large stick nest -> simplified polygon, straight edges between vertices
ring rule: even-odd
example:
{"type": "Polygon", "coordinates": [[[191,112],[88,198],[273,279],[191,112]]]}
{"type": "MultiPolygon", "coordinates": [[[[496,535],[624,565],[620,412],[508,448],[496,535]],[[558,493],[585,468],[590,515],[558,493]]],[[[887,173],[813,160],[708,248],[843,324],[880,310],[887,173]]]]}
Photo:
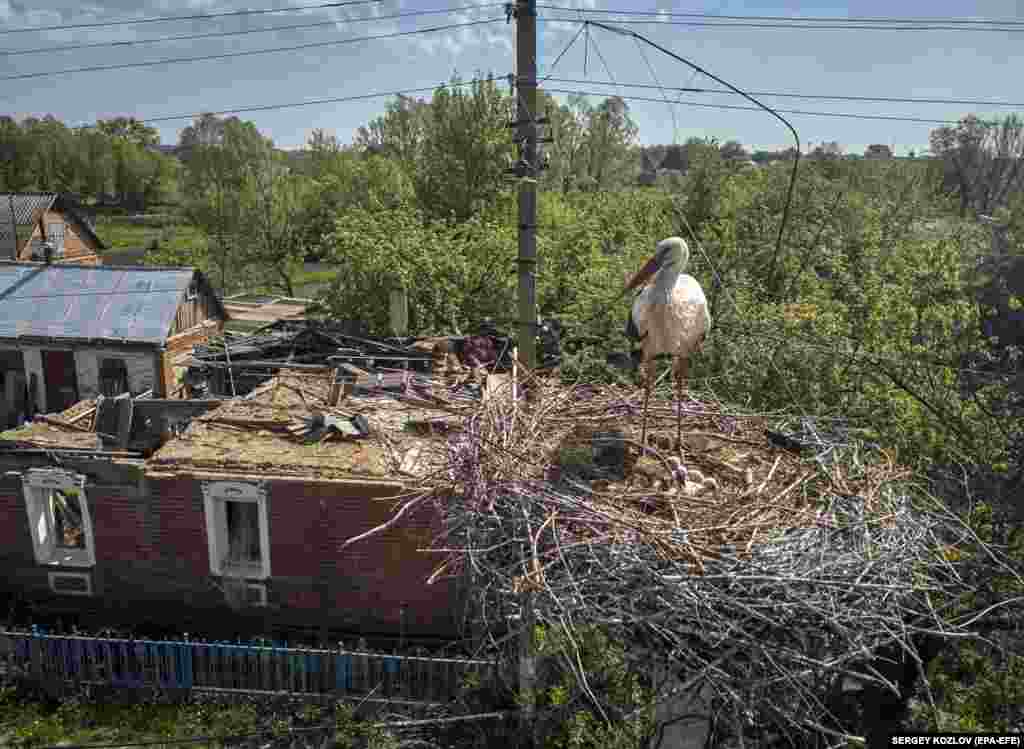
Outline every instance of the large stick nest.
{"type": "Polygon", "coordinates": [[[971,590],[957,568],[958,548],[981,542],[957,518],[917,488],[915,477],[885,453],[805,421],[800,441],[770,431],[763,416],[727,412],[720,404],[687,396],[681,404],[654,395],[647,420],[655,449],[639,458],[642,391],[534,383],[527,399],[492,395],[481,402],[448,404],[463,414],[462,428],[451,433],[436,457],[441,468],[417,488],[410,503],[433,498],[446,526],[433,551],[441,556],[436,575],[466,575],[471,581],[476,614],[493,633],[519,620],[528,594],[538,621],[555,626],[572,643],[581,626],[597,625],[621,641],[671,658],[684,682],[702,673],[731,712],[746,719],[765,718],[806,729],[829,721],[824,695],[843,675],[897,689],[870,666],[869,654],[886,645],[910,653],[915,634],[963,635],[940,606],[971,590]],[[682,455],[674,443],[677,407],[683,414],[682,455]]]}

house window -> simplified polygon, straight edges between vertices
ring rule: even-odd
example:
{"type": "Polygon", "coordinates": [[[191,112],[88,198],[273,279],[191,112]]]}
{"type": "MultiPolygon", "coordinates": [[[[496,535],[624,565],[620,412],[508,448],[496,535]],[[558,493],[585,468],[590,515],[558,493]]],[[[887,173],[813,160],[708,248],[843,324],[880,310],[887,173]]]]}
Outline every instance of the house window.
{"type": "Polygon", "coordinates": [[[46,237],[48,241],[52,243],[54,251],[54,257],[62,257],[64,253],[64,244],[65,228],[63,222],[53,222],[47,224],[47,228],[46,237]]]}
{"type": "Polygon", "coordinates": [[[24,488],[26,507],[36,560],[41,564],[82,567],[95,566],[95,557],[92,527],[86,495],[84,489],[84,477],[64,471],[53,469],[49,470],[29,470],[24,479],[24,488]]]}
{"type": "Polygon", "coordinates": [[[261,580],[269,579],[271,572],[266,495],[262,484],[235,482],[203,482],[203,488],[208,546],[212,575],[261,580]]]}
{"type": "Polygon", "coordinates": [[[129,392],[129,387],[127,370],[124,360],[115,358],[105,358],[100,361],[99,376],[99,387],[101,394],[107,397],[114,397],[123,393],[129,392]]]}

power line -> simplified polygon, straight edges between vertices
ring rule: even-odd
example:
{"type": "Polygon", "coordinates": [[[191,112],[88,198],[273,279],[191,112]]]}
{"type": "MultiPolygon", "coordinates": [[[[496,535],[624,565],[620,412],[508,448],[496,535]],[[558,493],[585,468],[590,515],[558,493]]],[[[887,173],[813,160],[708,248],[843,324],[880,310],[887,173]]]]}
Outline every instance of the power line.
{"type": "MultiPolygon", "coordinates": [[[[957,124],[957,121],[937,119],[890,115],[878,115],[782,109],[774,110],[788,114],[870,120],[913,122],[927,124],[957,124]]],[[[752,111],[764,111],[756,107],[737,105],[701,103],[677,99],[671,101],[677,104],[692,107],[731,110],[752,111]]],[[[580,91],[582,90],[546,88],[549,93],[574,94],[588,96],[609,96],[609,92],[580,91]]],[[[620,97],[627,100],[651,102],[664,104],[665,100],[655,98],[630,95],[623,95],[620,97]]]]}
{"type": "MultiPolygon", "coordinates": [[[[773,24],[757,22],[726,22],[720,23],[713,20],[660,20],[656,18],[612,18],[616,24],[621,24],[625,26],[643,24],[659,26],[713,27],[723,29],[784,29],[788,31],[796,29],[810,29],[818,31],[990,31],[1010,33],[1024,33],[1024,27],[990,27],[922,26],[836,26],[800,24],[773,24]]],[[[557,20],[567,24],[580,23],[574,18],[564,18],[559,16],[545,15],[544,20],[557,20]]]]}
{"type": "Polygon", "coordinates": [[[321,42],[316,42],[283,47],[180,58],[168,58],[153,61],[104,65],[22,74],[0,77],[0,81],[32,79],[59,75],[89,72],[99,72],[123,69],[147,67],[165,64],[185,63],[284,52],[290,52],[307,49],[401,37],[494,23],[506,20],[502,17],[483,20],[451,24],[429,28],[321,42]]]}
{"type": "MultiPolygon", "coordinates": [[[[375,92],[365,94],[326,98],[299,102],[246,106],[210,112],[203,112],[207,114],[222,115],[244,112],[263,111],[332,103],[339,103],[433,91],[440,87],[435,85],[394,91],[375,92]]],[[[141,122],[158,122],[197,118],[203,113],[192,113],[188,114],[153,117],[140,119],[141,122]]],[[[499,77],[487,77],[458,82],[444,83],[439,86],[461,86],[495,80],[499,77]]]]}
{"type": "MultiPolygon", "coordinates": [[[[856,101],[878,103],[901,103],[1009,107],[1020,108],[1024,107],[1024,102],[1004,102],[969,99],[950,99],[903,97],[874,97],[866,96],[806,94],[766,91],[751,91],[754,95],[784,98],[794,98],[814,100],[856,101]]],[[[587,80],[563,78],[550,78],[555,82],[589,85],[602,85],[652,89],[656,88],[685,93],[698,93],[735,95],[735,93],[726,89],[713,89],[689,87],[667,87],[658,85],[634,83],[621,83],[614,80],[608,81],[587,80]]]]}
{"type": "Polygon", "coordinates": [[[945,24],[970,26],[975,25],[1024,26],[1024,21],[1009,19],[974,19],[950,17],[927,18],[917,17],[848,17],[798,16],[729,15],[692,12],[616,10],[610,9],[589,9],[538,3],[538,8],[568,11],[576,11],[589,14],[606,14],[628,16],[654,16],[658,17],[752,21],[767,21],[807,23],[856,24],[884,24],[901,25],[941,23],[945,24]]]}
{"type": "Polygon", "coordinates": [[[0,34],[6,34],[91,28],[97,28],[115,26],[180,21],[281,13],[320,9],[325,9],[382,2],[384,0],[346,0],[339,2],[332,2],[301,6],[296,6],[274,9],[261,9],[243,10],[181,16],[166,16],[104,22],[94,22],[49,26],[23,27],[11,29],[0,29],[0,34]]]}
{"type": "Polygon", "coordinates": [[[136,46],[186,40],[225,37],[332,26],[342,23],[357,23],[369,21],[388,20],[428,15],[460,12],[505,5],[498,2],[472,6],[462,6],[446,9],[405,12],[379,16],[315,22],[230,31],[160,37],[148,39],[90,43],[9,51],[0,51],[0,55],[13,56],[98,48],[136,46]]]}
{"type": "MultiPolygon", "coordinates": [[[[614,18],[614,22],[626,25],[646,24],[694,27],[743,28],[801,30],[844,30],[909,31],[965,31],[1019,33],[1024,31],[1024,27],[1009,27],[937,26],[933,25],[923,26],[857,25],[842,25],[754,22],[724,22],[691,20],[625,19],[614,18]]],[[[579,21],[577,19],[560,17],[544,16],[542,20],[571,23],[579,21]]]]}

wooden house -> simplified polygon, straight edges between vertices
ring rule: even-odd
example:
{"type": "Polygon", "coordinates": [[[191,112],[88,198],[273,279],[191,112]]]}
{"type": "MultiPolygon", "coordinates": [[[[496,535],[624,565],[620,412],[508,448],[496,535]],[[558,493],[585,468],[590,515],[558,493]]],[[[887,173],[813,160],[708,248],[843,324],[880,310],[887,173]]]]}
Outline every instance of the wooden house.
{"type": "Polygon", "coordinates": [[[0,444],[0,590],[37,601],[37,605],[111,622],[141,619],[173,621],[193,632],[233,626],[235,631],[270,632],[291,628],[447,638],[458,632],[464,590],[452,575],[430,580],[441,558],[426,551],[442,527],[435,502],[422,502],[377,534],[368,533],[389,521],[410,477],[437,469],[433,461],[445,442],[436,433],[451,415],[382,394],[345,399],[343,411],[330,405],[333,369],[323,373],[281,374],[243,398],[220,402],[137,400],[135,418],[157,423],[159,411],[193,412],[184,430],[174,430],[150,456],[100,449],[101,439],[87,429],[59,426],[75,416],[67,414],[6,433],[0,444]],[[361,414],[345,432],[299,434],[315,414],[361,414]]]}
{"type": "Polygon", "coordinates": [[[99,253],[106,247],[97,235],[91,218],[77,202],[67,195],[54,193],[0,193],[0,259],[22,261],[43,261],[46,242],[52,246],[52,262],[71,262],[96,265],[102,262],[99,253]]]}
{"type": "Polygon", "coordinates": [[[155,397],[174,397],[193,345],[222,329],[228,315],[201,273],[191,268],[126,267],[0,262],[0,430],[20,423],[33,414],[62,411],[81,400],[101,394],[140,393],[151,389],[155,397]]]}

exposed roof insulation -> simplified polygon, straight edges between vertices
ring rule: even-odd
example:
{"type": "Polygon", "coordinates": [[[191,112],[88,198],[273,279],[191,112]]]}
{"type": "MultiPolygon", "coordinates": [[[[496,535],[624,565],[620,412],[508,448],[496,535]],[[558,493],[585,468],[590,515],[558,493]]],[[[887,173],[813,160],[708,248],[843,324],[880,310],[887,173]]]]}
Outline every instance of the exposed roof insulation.
{"type": "Polygon", "coordinates": [[[326,376],[287,372],[276,377],[254,390],[247,398],[229,401],[202,417],[195,418],[181,436],[170,440],[151,457],[147,464],[155,470],[180,472],[203,471],[280,474],[326,478],[406,479],[426,469],[439,441],[424,435],[422,425],[431,420],[443,421],[448,415],[439,410],[409,405],[398,395],[348,398],[335,408],[327,405],[331,381],[326,376]],[[353,439],[335,435],[327,441],[309,442],[288,431],[317,411],[345,417],[360,413],[370,422],[370,437],[353,439]]]}

